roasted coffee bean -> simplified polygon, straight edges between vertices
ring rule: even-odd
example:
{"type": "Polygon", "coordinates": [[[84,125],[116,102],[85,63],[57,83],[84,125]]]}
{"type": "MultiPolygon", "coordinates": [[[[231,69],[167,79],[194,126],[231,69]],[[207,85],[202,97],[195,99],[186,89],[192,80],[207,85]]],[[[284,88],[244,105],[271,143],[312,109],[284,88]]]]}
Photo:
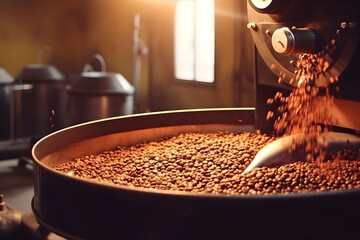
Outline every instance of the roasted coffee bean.
{"type": "Polygon", "coordinates": [[[238,194],[281,194],[305,192],[332,191],[344,189],[360,188],[360,150],[344,150],[335,154],[344,158],[319,163],[315,162],[297,162],[273,168],[267,167],[257,168],[244,175],[240,174],[253,159],[255,155],[261,148],[275,139],[267,135],[255,133],[234,133],[221,132],[217,133],[188,133],[153,142],[143,143],[127,147],[120,146],[116,149],[95,155],[82,156],[66,163],[56,166],[55,169],[74,177],[89,179],[94,181],[132,187],[200,193],[223,194],[231,195],[238,194]]]}

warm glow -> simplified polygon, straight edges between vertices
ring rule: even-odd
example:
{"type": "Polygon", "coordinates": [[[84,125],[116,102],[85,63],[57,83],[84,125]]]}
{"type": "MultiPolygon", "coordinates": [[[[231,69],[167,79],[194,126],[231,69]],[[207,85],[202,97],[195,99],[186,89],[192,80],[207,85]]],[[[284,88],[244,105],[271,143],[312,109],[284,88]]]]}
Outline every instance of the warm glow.
{"type": "Polygon", "coordinates": [[[214,14],[214,0],[180,0],[177,4],[176,8],[175,23],[175,78],[183,80],[193,80],[210,83],[214,82],[214,14]]]}

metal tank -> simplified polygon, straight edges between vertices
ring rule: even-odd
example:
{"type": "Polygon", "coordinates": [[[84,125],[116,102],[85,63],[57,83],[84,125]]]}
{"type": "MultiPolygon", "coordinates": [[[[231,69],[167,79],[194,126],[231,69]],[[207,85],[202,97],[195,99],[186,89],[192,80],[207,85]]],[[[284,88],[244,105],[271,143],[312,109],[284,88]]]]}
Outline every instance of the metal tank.
{"type": "Polygon", "coordinates": [[[0,140],[7,140],[12,138],[13,136],[13,91],[14,79],[4,68],[0,68],[0,110],[1,114],[0,119],[0,140]]]}
{"type": "Polygon", "coordinates": [[[27,88],[22,88],[15,92],[15,138],[21,138],[27,137],[34,138],[38,138],[64,127],[66,118],[65,113],[66,104],[65,79],[63,75],[55,66],[46,64],[31,64],[26,66],[25,66],[16,78],[16,83],[20,86],[24,84],[30,86],[27,88]]]}
{"type": "Polygon", "coordinates": [[[105,61],[101,55],[95,54],[85,66],[84,71],[74,78],[72,80],[67,88],[68,100],[67,110],[69,118],[69,124],[72,125],[84,122],[101,119],[109,117],[132,114],[134,107],[134,96],[135,88],[119,73],[106,71],[105,61]]]}

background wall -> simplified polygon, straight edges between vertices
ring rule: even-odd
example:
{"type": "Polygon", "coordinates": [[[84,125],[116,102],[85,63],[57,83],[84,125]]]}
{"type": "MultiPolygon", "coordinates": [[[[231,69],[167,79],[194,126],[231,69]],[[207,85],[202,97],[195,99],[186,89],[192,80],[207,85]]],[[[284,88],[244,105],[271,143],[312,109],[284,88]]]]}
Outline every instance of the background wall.
{"type": "Polygon", "coordinates": [[[141,90],[142,111],[163,110],[182,108],[250,106],[254,106],[254,91],[252,71],[252,43],[248,41],[250,34],[246,28],[246,1],[228,0],[223,1],[217,0],[216,35],[216,85],[212,88],[203,89],[203,86],[182,85],[173,81],[173,29],[173,12],[176,0],[25,0],[0,0],[0,67],[4,67],[9,73],[15,77],[25,65],[39,62],[38,56],[41,49],[45,46],[50,46],[50,51],[44,51],[42,62],[55,65],[63,74],[67,76],[80,71],[93,54],[100,53],[105,59],[108,71],[119,72],[131,83],[133,83],[133,41],[134,15],[139,13],[141,17],[141,23],[140,36],[150,49],[149,54],[142,57],[141,90]],[[201,95],[192,89],[201,88],[201,95]]]}

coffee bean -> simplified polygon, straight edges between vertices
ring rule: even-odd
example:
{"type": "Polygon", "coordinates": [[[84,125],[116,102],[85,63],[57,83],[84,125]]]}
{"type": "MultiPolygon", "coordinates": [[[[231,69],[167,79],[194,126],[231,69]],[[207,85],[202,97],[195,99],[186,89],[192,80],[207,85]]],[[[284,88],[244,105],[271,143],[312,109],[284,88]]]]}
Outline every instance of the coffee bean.
{"type": "Polygon", "coordinates": [[[243,175],[239,175],[253,159],[255,155],[261,148],[275,139],[264,134],[254,133],[234,133],[220,132],[218,133],[187,133],[160,140],[127,147],[120,146],[114,150],[101,153],[97,155],[88,155],[77,158],[72,161],[56,166],[56,170],[66,173],[70,176],[88,179],[98,182],[102,182],[134,187],[150,188],[164,190],[233,195],[234,194],[283,194],[305,192],[334,191],[342,189],[360,188],[360,150],[345,149],[333,154],[344,157],[319,163],[315,162],[297,162],[277,167],[269,167],[257,168],[243,175]]]}

